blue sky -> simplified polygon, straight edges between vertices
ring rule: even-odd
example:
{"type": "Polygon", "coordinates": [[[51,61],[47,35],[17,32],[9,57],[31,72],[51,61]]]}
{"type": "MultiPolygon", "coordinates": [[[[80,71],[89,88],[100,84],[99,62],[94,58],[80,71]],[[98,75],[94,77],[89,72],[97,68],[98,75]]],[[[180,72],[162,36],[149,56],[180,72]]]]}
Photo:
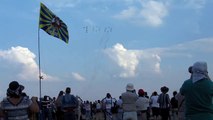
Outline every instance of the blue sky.
{"type": "Polygon", "coordinates": [[[125,91],[125,87],[127,83],[133,83],[136,90],[141,88],[148,92],[149,96],[154,91],[160,92],[160,87],[167,85],[170,89],[170,95],[174,90],[178,91],[184,81],[190,77],[186,69],[196,61],[206,61],[208,65],[209,74],[212,78],[213,68],[213,30],[213,20],[212,9],[213,1],[209,0],[41,0],[36,0],[32,1],[26,0],[18,1],[2,0],[0,7],[1,23],[0,34],[1,38],[0,51],[0,98],[4,97],[9,83],[15,79],[25,86],[25,92],[31,96],[39,96],[38,67],[38,30],[40,34],[41,46],[41,67],[44,78],[42,81],[42,95],[57,96],[58,92],[65,89],[67,87],[71,87],[72,93],[81,97],[85,100],[95,100],[104,98],[107,92],[111,93],[113,97],[118,98],[121,93],[125,91]],[[40,2],[44,4],[54,13],[64,21],[68,27],[70,39],[69,40],[69,45],[60,40],[49,35],[42,30],[38,29],[40,2]]]}

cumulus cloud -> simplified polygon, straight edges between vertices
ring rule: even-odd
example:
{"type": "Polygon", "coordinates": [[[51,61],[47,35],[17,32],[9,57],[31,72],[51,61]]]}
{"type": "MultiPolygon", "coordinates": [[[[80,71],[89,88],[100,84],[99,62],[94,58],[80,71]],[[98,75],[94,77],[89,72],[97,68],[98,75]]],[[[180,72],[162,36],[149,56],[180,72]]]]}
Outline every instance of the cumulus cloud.
{"type": "Polygon", "coordinates": [[[149,67],[156,72],[160,72],[160,56],[156,55],[158,54],[146,53],[145,51],[141,50],[142,51],[136,50],[129,50],[125,48],[124,47],[122,44],[118,43],[111,48],[106,49],[105,52],[121,69],[122,67],[122,71],[119,76],[125,78],[131,77],[135,77],[137,71],[136,71],[139,64],[139,62],[141,62],[145,63],[151,61],[151,64],[154,64],[149,66],[149,67]]]}
{"type": "Polygon", "coordinates": [[[82,81],[87,80],[85,78],[78,73],[74,72],[72,72],[72,74],[73,78],[79,81],[82,81]]]}
{"type": "Polygon", "coordinates": [[[121,70],[119,75],[120,77],[125,78],[133,77],[137,77],[137,73],[140,72],[156,74],[162,74],[162,67],[161,69],[162,59],[170,60],[168,59],[181,59],[179,60],[188,59],[197,59],[197,58],[201,59],[200,56],[205,56],[204,53],[208,55],[209,54],[213,52],[213,47],[212,49],[213,42],[213,38],[207,38],[205,39],[201,39],[187,42],[180,44],[178,44],[173,46],[158,48],[152,48],[140,50],[133,50],[125,48],[122,44],[118,43],[113,46],[112,48],[108,48],[104,51],[114,63],[116,63],[121,70]]]}
{"type": "MultiPolygon", "coordinates": [[[[17,76],[19,79],[28,80],[37,80],[38,78],[38,66],[35,60],[36,57],[34,53],[32,53],[28,48],[20,47],[22,46],[19,46],[15,47],[11,47],[11,49],[7,50],[1,50],[0,53],[0,58],[1,58],[7,61],[6,65],[7,64],[11,64],[9,65],[13,67],[19,66],[17,76]]],[[[57,78],[51,76],[44,73],[42,73],[42,77],[43,76],[45,80],[56,80],[57,78]]]]}
{"type": "Polygon", "coordinates": [[[163,18],[167,16],[168,14],[168,6],[166,2],[160,1],[150,0],[146,0],[141,2],[141,7],[131,6],[124,10],[123,10],[118,14],[113,17],[119,19],[123,20],[127,20],[136,24],[141,25],[149,25],[155,27],[159,26],[159,25],[163,24],[163,18]]]}

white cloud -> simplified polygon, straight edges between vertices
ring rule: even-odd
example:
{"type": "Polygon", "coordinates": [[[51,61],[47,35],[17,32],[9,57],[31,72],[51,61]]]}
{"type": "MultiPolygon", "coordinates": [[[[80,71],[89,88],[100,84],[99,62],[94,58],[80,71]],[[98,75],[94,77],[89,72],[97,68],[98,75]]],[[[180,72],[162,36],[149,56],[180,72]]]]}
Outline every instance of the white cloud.
{"type": "Polygon", "coordinates": [[[209,53],[213,52],[213,47],[212,49],[213,42],[213,38],[207,38],[203,39],[200,39],[179,44],[165,48],[159,48],[151,49],[157,52],[162,56],[162,55],[168,57],[185,57],[190,58],[194,56],[201,55],[200,53],[209,53]]]}
{"type": "Polygon", "coordinates": [[[143,8],[140,13],[143,17],[147,23],[148,24],[152,26],[158,26],[162,24],[163,23],[163,19],[168,13],[168,9],[165,3],[157,1],[150,0],[150,1],[142,3],[143,8]]]}
{"type": "Polygon", "coordinates": [[[84,81],[86,79],[78,73],[72,72],[72,74],[73,78],[79,81],[84,81]]]}
{"type": "MultiPolygon", "coordinates": [[[[38,66],[35,60],[36,57],[34,53],[32,53],[28,48],[20,47],[22,46],[18,46],[16,47],[11,47],[11,49],[7,50],[0,51],[0,58],[5,59],[5,60],[10,63],[6,63],[6,64],[10,64],[10,66],[14,67],[18,66],[19,68],[17,75],[20,79],[27,80],[37,80],[38,78],[38,66]]],[[[51,76],[44,73],[42,73],[42,77],[43,76],[45,80],[55,80],[58,79],[51,76]]]]}
{"type": "Polygon", "coordinates": [[[208,59],[208,54],[212,53],[213,51],[213,38],[208,38],[206,39],[202,39],[186,42],[182,44],[178,44],[173,46],[161,48],[152,48],[140,50],[133,50],[125,48],[122,44],[118,43],[116,44],[111,48],[105,49],[105,52],[109,57],[111,59],[121,68],[120,74],[119,76],[123,78],[133,77],[137,77],[137,73],[141,74],[140,72],[142,72],[142,74],[146,74],[146,73],[151,74],[162,74],[162,70],[161,66],[163,58],[165,60],[177,59],[176,60],[176,61],[183,60],[191,60],[195,61],[199,58],[200,59],[208,59]],[[199,56],[206,56],[205,58],[201,57],[199,56]]]}
{"type": "Polygon", "coordinates": [[[138,25],[149,25],[155,27],[159,26],[159,25],[163,24],[163,18],[167,16],[168,14],[168,5],[167,3],[162,1],[148,0],[141,2],[141,8],[133,6],[129,7],[126,9],[122,11],[118,14],[114,16],[114,18],[123,20],[127,20],[138,25]]]}
{"type": "Polygon", "coordinates": [[[118,43],[117,44],[113,46],[113,48],[106,49],[105,51],[113,61],[117,63],[120,68],[122,68],[122,72],[120,73],[120,77],[126,78],[129,77],[135,77],[137,71],[136,71],[139,64],[139,62],[141,62],[145,64],[143,65],[147,65],[148,62],[151,65],[147,67],[159,73],[160,71],[160,56],[156,55],[158,54],[146,53],[145,51],[141,50],[142,51],[136,50],[127,50],[122,44],[118,43]]]}
{"type": "Polygon", "coordinates": [[[202,9],[206,4],[206,0],[184,0],[185,3],[187,7],[195,9],[202,9]]]}
{"type": "Polygon", "coordinates": [[[136,15],[138,11],[136,7],[131,6],[130,8],[129,6],[129,8],[122,11],[121,12],[121,13],[115,16],[115,18],[122,19],[130,19],[136,16],[136,15]]]}

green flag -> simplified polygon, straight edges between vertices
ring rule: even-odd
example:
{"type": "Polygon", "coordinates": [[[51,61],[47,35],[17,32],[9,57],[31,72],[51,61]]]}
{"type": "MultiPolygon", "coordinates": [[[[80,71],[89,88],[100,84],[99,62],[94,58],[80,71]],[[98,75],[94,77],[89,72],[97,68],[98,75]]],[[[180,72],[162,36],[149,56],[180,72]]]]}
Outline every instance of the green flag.
{"type": "Polygon", "coordinates": [[[40,3],[40,13],[39,24],[39,28],[43,29],[46,32],[50,35],[60,39],[67,43],[68,43],[69,39],[69,36],[66,24],[58,17],[45,6],[44,4],[40,3]]]}

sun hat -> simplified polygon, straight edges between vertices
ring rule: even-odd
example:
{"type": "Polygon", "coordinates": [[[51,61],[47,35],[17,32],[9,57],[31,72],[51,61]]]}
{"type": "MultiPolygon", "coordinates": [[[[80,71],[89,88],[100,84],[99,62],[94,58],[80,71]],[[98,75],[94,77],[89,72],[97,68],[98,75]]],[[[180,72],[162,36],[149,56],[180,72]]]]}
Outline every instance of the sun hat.
{"type": "Polygon", "coordinates": [[[203,79],[204,78],[210,79],[209,78],[207,68],[207,63],[202,61],[197,61],[199,62],[195,62],[193,65],[192,70],[192,80],[194,84],[196,82],[203,79]]]}
{"type": "Polygon", "coordinates": [[[134,90],[134,85],[132,83],[128,83],[126,87],[126,90],[129,91],[134,91],[135,89],[134,90]]]}
{"type": "Polygon", "coordinates": [[[13,81],[9,83],[9,88],[7,90],[7,95],[10,96],[19,97],[17,96],[21,95],[22,91],[24,90],[24,86],[19,84],[17,81],[13,81]]]}
{"type": "Polygon", "coordinates": [[[22,90],[20,91],[24,90],[24,86],[19,84],[17,81],[12,81],[9,85],[9,89],[13,91],[17,90],[18,89],[22,90]]]}

